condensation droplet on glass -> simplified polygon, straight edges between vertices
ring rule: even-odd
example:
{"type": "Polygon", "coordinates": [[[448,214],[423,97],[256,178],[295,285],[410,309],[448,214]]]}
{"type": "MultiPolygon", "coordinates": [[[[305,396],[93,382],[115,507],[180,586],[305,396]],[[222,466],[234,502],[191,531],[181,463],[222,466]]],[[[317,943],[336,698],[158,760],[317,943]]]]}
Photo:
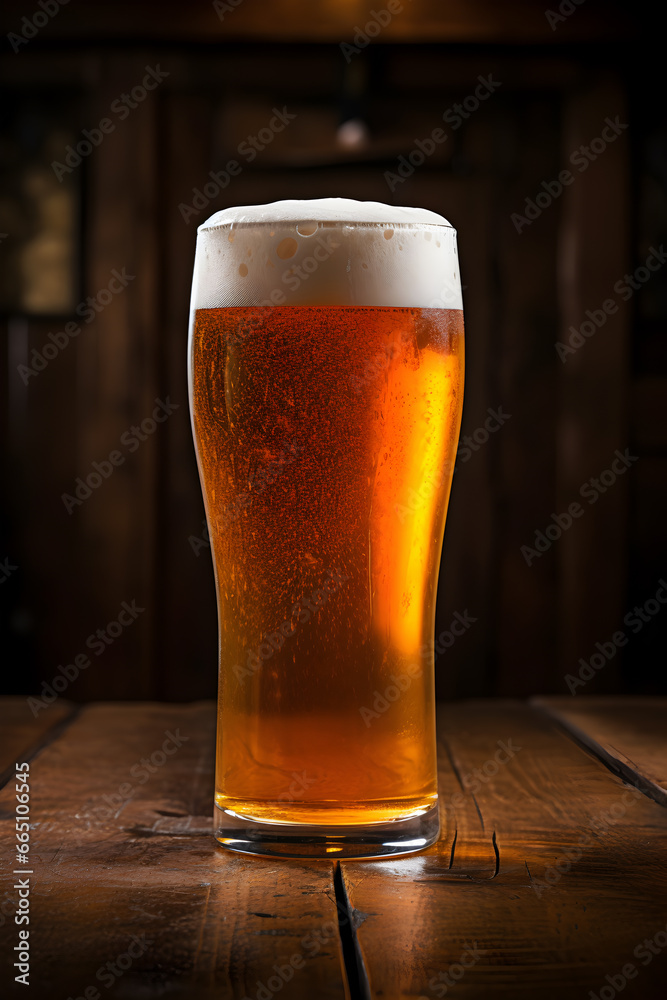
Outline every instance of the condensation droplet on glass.
{"type": "Polygon", "coordinates": [[[304,222],[298,224],[296,227],[296,232],[301,236],[305,238],[312,236],[318,231],[318,224],[315,222],[304,222]]]}
{"type": "Polygon", "coordinates": [[[293,257],[297,251],[298,247],[297,241],[293,238],[287,237],[280,242],[277,247],[276,250],[278,257],[284,260],[293,257]]]}

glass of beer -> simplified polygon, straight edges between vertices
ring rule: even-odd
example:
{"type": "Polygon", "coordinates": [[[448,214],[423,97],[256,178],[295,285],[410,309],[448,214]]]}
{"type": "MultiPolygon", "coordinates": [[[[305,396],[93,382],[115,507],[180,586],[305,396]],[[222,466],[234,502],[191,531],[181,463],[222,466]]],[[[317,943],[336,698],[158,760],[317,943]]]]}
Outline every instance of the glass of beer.
{"type": "Polygon", "coordinates": [[[364,858],[411,853],[432,844],[439,835],[433,649],[436,592],[445,521],[461,418],[463,383],[463,317],[455,229],[431,211],[336,199],[225,209],[199,227],[193,280],[189,348],[189,388],[193,430],[213,556],[219,625],[219,689],[214,827],[216,839],[227,848],[252,854],[308,858],[364,858]]]}

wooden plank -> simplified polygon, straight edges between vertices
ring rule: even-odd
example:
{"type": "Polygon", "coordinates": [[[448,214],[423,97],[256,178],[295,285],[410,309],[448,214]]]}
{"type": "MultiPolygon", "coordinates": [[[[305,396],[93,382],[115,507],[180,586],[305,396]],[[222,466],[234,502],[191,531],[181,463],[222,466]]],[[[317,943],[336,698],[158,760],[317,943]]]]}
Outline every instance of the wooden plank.
{"type": "Polygon", "coordinates": [[[457,834],[453,852],[438,846],[418,856],[373,864],[343,863],[342,872],[351,912],[356,915],[356,943],[369,979],[368,996],[385,1000],[447,996],[455,985],[457,998],[559,998],[600,993],[628,962],[636,968],[636,977],[628,980],[623,996],[657,1000],[664,992],[664,957],[653,956],[641,943],[665,932],[667,811],[620,780],[582,750],[542,714],[516,703],[460,703],[444,708],[439,721],[443,742],[449,749],[451,767],[442,761],[441,792],[446,844],[457,834]],[[514,755],[500,762],[496,755],[504,743],[514,755]]]}
{"type": "Polygon", "coordinates": [[[45,742],[49,740],[52,733],[57,733],[64,720],[71,714],[73,706],[61,698],[45,710],[40,710],[36,717],[28,706],[27,698],[23,697],[0,698],[0,788],[14,773],[15,765],[32,757],[45,742]]]}
{"type": "Polygon", "coordinates": [[[637,782],[642,779],[647,793],[663,804],[667,806],[667,697],[621,699],[610,697],[584,697],[578,698],[552,697],[534,699],[534,703],[545,710],[567,729],[580,742],[626,780],[637,782]]]}
{"type": "MultiPolygon", "coordinates": [[[[110,972],[117,995],[155,997],[168,993],[188,997],[256,997],[261,984],[275,992],[285,986],[284,995],[342,1000],[344,993],[332,868],[328,862],[309,864],[248,858],[221,850],[212,836],[212,818],[215,708],[211,703],[171,706],[132,703],[96,705],[86,708],[66,732],[35,760],[30,770],[31,808],[31,988],[39,998],[82,996],[89,985],[106,995],[110,972]],[[104,966],[122,956],[122,965],[131,946],[137,953],[120,979],[104,966]],[[162,749],[166,739],[171,756],[162,749]]],[[[2,857],[11,859],[14,840],[14,787],[0,792],[2,857]]],[[[2,871],[2,899],[15,899],[13,874],[2,871]]],[[[2,936],[2,959],[9,962],[17,936],[10,931],[2,936]]],[[[23,987],[14,983],[4,995],[20,996],[23,987]]]]}

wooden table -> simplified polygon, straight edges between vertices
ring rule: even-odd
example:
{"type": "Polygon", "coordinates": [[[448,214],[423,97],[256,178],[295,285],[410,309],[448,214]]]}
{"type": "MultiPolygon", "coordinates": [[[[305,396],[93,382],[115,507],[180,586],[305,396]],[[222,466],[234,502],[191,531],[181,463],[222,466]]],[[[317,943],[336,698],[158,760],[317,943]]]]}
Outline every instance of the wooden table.
{"type": "Polygon", "coordinates": [[[443,825],[442,841],[421,855],[385,861],[311,863],[257,859],[224,852],[211,837],[215,711],[213,704],[94,704],[81,708],[59,700],[34,719],[22,698],[0,702],[0,747],[3,884],[1,889],[2,995],[36,998],[155,998],[352,998],[562,998],[667,997],[667,699],[578,698],[468,703],[445,705],[440,712],[440,783],[443,825]],[[15,763],[30,763],[30,865],[15,862],[15,763]],[[30,987],[14,983],[11,969],[20,928],[14,923],[19,879],[29,879],[30,987]],[[160,750],[169,732],[179,745],[169,756],[160,750]]]}

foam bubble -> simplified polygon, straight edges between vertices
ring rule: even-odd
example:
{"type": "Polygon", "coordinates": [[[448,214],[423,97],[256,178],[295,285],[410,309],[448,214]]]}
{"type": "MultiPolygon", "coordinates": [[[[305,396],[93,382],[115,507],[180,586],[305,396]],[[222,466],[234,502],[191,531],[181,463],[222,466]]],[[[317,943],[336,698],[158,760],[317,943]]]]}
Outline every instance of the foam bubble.
{"type": "Polygon", "coordinates": [[[455,231],[444,218],[428,210],[341,199],[322,199],[306,201],[283,201],[265,205],[233,207],[217,213],[199,227],[192,295],[192,308],[267,305],[352,305],[462,309],[455,231]]]}

